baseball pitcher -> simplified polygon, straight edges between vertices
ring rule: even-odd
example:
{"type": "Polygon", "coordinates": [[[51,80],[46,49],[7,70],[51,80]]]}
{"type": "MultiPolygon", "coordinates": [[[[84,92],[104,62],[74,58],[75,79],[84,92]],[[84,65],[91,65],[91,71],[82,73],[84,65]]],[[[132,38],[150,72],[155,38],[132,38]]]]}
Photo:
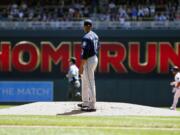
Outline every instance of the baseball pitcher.
{"type": "Polygon", "coordinates": [[[99,39],[96,33],[91,30],[92,28],[92,21],[89,19],[88,19],[84,21],[84,30],[85,34],[83,38],[82,39],[82,44],[81,49],[82,47],[81,59],[81,63],[79,71],[80,76],[81,74],[82,86],[82,104],[78,104],[82,111],[96,111],[95,105],[96,101],[96,90],[94,73],[98,63],[97,52],[98,54],[99,44],[99,39]]]}

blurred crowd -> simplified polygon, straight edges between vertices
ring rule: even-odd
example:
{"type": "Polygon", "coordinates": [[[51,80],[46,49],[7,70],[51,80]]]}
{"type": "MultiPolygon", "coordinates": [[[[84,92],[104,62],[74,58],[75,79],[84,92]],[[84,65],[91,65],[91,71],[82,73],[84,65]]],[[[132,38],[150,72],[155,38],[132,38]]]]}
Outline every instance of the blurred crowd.
{"type": "Polygon", "coordinates": [[[179,0],[0,0],[0,20],[3,21],[61,21],[79,21],[85,18],[92,18],[93,20],[102,21],[154,21],[152,20],[159,21],[164,21],[168,20],[171,21],[180,19],[180,13],[179,0]]]}

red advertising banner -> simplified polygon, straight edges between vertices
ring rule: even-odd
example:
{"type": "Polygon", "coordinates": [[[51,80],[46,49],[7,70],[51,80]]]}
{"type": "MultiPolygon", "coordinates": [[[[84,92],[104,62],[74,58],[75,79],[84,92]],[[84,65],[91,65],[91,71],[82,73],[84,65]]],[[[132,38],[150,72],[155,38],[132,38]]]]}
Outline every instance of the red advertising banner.
{"type": "MultiPolygon", "coordinates": [[[[101,46],[99,52],[99,58],[98,73],[109,73],[111,67],[112,72],[121,73],[128,73],[129,71],[137,73],[146,74],[150,73],[154,71],[159,74],[165,74],[169,72],[169,66],[176,65],[180,67],[180,41],[173,44],[169,42],[146,42],[145,49],[141,49],[141,42],[129,42],[127,48],[123,43],[119,42],[100,42],[101,46]],[[141,55],[141,51],[144,51],[144,56],[141,55]],[[128,64],[123,64],[126,60],[128,64]]],[[[81,42],[62,42],[55,47],[51,42],[45,41],[41,42],[39,48],[35,43],[28,41],[21,41],[13,45],[9,42],[3,40],[0,44],[0,72],[12,72],[16,71],[23,72],[33,72],[40,68],[40,72],[46,72],[48,73],[53,72],[53,67],[58,67],[59,71],[63,73],[67,72],[69,64],[68,60],[71,56],[75,56],[78,60],[77,63],[78,67],[80,63],[81,46],[81,42]],[[28,59],[24,59],[25,55],[28,55],[28,59]]]]}

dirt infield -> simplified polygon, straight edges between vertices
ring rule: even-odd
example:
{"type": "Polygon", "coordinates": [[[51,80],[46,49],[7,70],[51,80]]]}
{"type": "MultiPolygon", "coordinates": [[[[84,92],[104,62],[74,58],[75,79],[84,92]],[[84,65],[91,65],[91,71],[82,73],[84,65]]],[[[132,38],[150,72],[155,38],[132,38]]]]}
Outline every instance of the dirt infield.
{"type": "Polygon", "coordinates": [[[83,116],[123,116],[121,115],[128,116],[180,116],[180,112],[174,111],[168,109],[164,109],[160,108],[146,106],[133,104],[123,103],[103,102],[97,102],[96,105],[97,111],[95,112],[82,112],[79,107],[77,107],[78,102],[34,102],[36,103],[32,103],[4,109],[0,109],[0,115],[64,115],[83,116]]]}

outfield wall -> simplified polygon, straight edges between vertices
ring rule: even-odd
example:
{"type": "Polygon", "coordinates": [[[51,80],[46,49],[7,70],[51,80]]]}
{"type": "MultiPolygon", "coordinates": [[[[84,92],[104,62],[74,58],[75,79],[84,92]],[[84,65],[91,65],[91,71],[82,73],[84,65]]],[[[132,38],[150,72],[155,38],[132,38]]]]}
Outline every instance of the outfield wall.
{"type": "MultiPolygon", "coordinates": [[[[127,102],[132,103],[155,106],[170,106],[173,97],[169,83],[173,78],[169,71],[169,67],[172,65],[176,65],[180,66],[180,44],[179,42],[180,30],[161,30],[102,30],[96,31],[100,38],[101,47],[99,55],[99,63],[96,75],[97,97],[97,101],[127,102]]],[[[0,93],[0,102],[24,102],[49,100],[62,101],[67,100],[66,96],[68,83],[65,77],[68,67],[68,60],[70,56],[74,56],[78,57],[78,64],[79,66],[80,46],[81,38],[83,35],[83,31],[77,30],[55,30],[51,31],[33,30],[1,30],[0,34],[1,46],[1,50],[0,61],[1,65],[0,78],[1,79],[0,88],[5,93],[0,93]],[[27,90],[24,88],[20,90],[18,84],[16,91],[18,93],[13,93],[13,88],[6,88],[4,81],[19,82],[23,81],[34,82],[34,81],[51,83],[46,90],[36,87],[32,90],[31,85],[28,85],[27,90]],[[24,97],[20,101],[18,99],[19,92],[24,97]],[[39,98],[32,99],[33,94],[39,98]],[[49,62],[47,61],[48,55],[51,57],[49,62]],[[35,88],[40,91],[33,91],[35,88]],[[53,95],[53,97],[48,97],[48,95],[53,95]],[[44,93],[44,97],[40,94],[44,93]],[[7,96],[9,98],[1,98],[7,96]],[[26,101],[27,97],[29,100],[26,101]]]]}

